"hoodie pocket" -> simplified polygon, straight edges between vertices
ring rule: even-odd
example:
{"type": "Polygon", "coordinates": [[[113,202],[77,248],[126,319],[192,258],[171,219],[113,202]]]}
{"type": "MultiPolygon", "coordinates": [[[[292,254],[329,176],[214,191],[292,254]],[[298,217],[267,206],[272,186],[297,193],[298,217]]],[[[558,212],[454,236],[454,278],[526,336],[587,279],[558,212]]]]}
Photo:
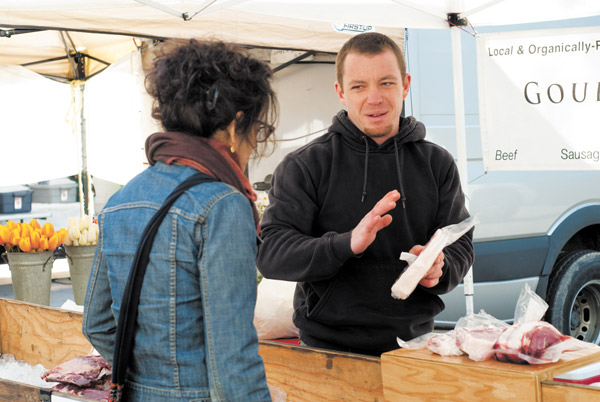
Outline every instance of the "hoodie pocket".
{"type": "Polygon", "coordinates": [[[381,325],[382,318],[398,316],[399,313],[405,312],[407,305],[406,301],[394,299],[391,295],[391,287],[403,270],[399,264],[389,265],[355,265],[344,267],[336,277],[326,283],[316,282],[309,284],[306,301],[308,318],[331,325],[381,325]]]}

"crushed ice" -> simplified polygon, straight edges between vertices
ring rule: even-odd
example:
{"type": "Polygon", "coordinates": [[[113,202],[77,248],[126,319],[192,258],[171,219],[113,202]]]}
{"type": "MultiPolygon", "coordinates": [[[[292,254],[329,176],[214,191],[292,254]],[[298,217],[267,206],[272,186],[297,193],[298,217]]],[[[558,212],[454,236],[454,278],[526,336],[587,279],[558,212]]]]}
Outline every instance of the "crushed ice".
{"type": "Polygon", "coordinates": [[[2,354],[0,357],[0,378],[27,384],[38,387],[50,388],[57,384],[56,382],[48,382],[40,378],[47,370],[41,363],[33,366],[26,362],[22,361],[17,361],[12,354],[2,354]]]}

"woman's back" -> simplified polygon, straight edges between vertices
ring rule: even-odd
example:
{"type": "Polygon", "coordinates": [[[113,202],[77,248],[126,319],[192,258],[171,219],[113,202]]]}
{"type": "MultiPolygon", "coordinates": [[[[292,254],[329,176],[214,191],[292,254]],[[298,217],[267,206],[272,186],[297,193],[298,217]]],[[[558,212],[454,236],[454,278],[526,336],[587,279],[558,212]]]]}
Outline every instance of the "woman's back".
{"type": "MultiPolygon", "coordinates": [[[[256,252],[255,229],[249,202],[244,196],[229,186],[219,182],[211,182],[195,186],[179,197],[159,228],[150,257],[141,292],[132,358],[129,364],[127,390],[128,400],[150,401],[208,399],[212,394],[213,400],[267,400],[263,364],[257,354],[256,333],[252,324],[254,303],[247,303],[256,298],[256,274],[253,267],[256,252]]],[[[113,196],[99,216],[100,238],[90,289],[94,291],[109,286],[110,298],[105,304],[118,321],[120,304],[139,239],[147,223],[171,191],[181,182],[196,171],[189,167],[158,163],[138,176],[113,196]]],[[[84,329],[94,338],[94,331],[103,329],[91,315],[103,315],[95,306],[87,309],[84,329]]],[[[113,337],[95,345],[102,355],[112,354],[113,337]]]]}

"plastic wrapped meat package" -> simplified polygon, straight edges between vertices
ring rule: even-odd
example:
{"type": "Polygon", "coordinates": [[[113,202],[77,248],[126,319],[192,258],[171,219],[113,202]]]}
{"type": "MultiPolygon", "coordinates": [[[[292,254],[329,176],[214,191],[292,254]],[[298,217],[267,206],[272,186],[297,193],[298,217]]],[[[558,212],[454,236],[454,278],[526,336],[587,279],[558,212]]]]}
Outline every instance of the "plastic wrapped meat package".
{"type": "Polygon", "coordinates": [[[457,240],[472,228],[478,221],[478,217],[470,217],[459,223],[449,225],[436,231],[424,248],[418,256],[403,252],[399,258],[410,263],[409,265],[392,286],[391,291],[394,298],[405,300],[410,295],[429,270],[437,257],[443,249],[457,240]]]}
{"type": "Polygon", "coordinates": [[[401,347],[411,348],[418,344],[429,349],[434,353],[444,356],[454,356],[466,353],[471,360],[480,361],[495,359],[499,361],[520,364],[541,364],[555,362],[559,360],[563,352],[589,348],[599,348],[598,345],[578,340],[572,337],[561,334],[554,326],[541,320],[548,306],[545,302],[526,285],[522,291],[515,310],[515,323],[511,325],[497,319],[483,311],[463,317],[458,322],[454,330],[437,334],[427,334],[419,338],[419,342],[397,340],[401,347]]]}
{"type": "Polygon", "coordinates": [[[84,356],[79,356],[67,361],[52,369],[44,373],[41,378],[44,380],[55,383],[52,390],[83,397],[85,398],[102,402],[108,401],[112,369],[111,365],[99,355],[95,354],[84,356]]]}

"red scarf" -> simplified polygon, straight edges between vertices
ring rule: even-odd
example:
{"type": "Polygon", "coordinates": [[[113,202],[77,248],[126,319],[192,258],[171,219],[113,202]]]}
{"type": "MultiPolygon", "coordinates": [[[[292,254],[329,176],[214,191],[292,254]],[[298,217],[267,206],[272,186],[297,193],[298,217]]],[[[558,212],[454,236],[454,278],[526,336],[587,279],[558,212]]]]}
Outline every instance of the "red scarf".
{"type": "Polygon", "coordinates": [[[257,232],[259,231],[259,215],[255,203],[257,196],[254,192],[248,179],[240,168],[239,160],[236,154],[231,152],[227,144],[217,139],[198,137],[178,132],[159,132],[151,135],[147,138],[145,148],[148,161],[152,165],[159,161],[169,164],[177,162],[194,168],[213,177],[217,180],[232,186],[245,195],[251,205],[257,232]]]}

